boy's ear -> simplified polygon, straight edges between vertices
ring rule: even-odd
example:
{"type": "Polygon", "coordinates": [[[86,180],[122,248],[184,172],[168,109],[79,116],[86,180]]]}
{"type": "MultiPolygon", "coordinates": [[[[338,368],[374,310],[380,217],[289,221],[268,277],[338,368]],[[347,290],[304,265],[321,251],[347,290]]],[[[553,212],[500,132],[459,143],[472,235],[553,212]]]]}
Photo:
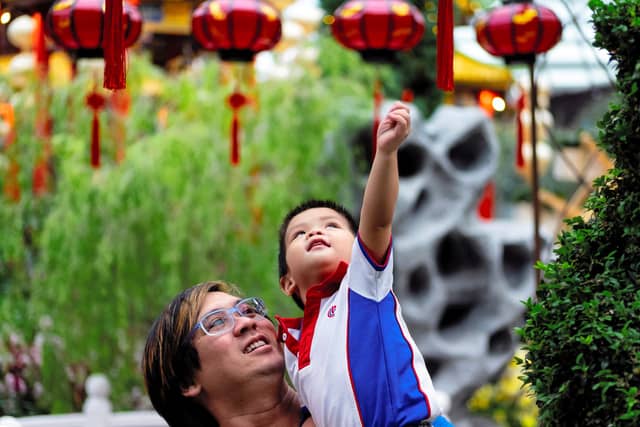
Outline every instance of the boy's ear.
{"type": "Polygon", "coordinates": [[[186,397],[196,397],[200,394],[201,390],[201,385],[196,383],[193,384],[185,388],[183,386],[182,391],[182,395],[186,397]]]}
{"type": "Polygon", "coordinates": [[[286,295],[291,296],[297,291],[297,286],[294,281],[291,277],[289,273],[287,273],[287,274],[281,277],[280,280],[280,285],[281,289],[286,295]]]}

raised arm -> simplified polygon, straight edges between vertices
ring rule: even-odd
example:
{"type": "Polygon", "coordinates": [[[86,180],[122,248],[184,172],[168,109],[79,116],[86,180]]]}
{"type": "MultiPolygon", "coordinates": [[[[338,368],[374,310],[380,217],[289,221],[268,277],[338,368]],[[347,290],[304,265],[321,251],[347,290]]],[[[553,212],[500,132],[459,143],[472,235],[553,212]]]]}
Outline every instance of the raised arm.
{"type": "Polygon", "coordinates": [[[377,261],[383,261],[390,241],[393,216],[398,195],[399,177],[397,159],[397,152],[400,145],[408,136],[410,129],[410,113],[408,107],[397,101],[381,122],[377,132],[377,151],[370,172],[365,189],[360,217],[359,233],[363,242],[377,261]]]}

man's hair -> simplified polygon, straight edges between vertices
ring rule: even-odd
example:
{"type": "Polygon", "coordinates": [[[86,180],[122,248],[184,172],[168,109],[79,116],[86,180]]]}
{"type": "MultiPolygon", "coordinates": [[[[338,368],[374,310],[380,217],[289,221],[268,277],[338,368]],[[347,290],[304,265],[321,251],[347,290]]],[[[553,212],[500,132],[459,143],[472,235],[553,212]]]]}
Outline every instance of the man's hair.
{"type": "MultiPolygon", "coordinates": [[[[285,236],[288,227],[292,219],[299,214],[307,210],[315,208],[328,208],[334,210],[346,219],[354,235],[357,233],[357,223],[353,215],[343,206],[333,201],[329,200],[310,199],[301,203],[290,210],[285,216],[281,224],[279,231],[279,251],[278,255],[279,279],[287,274],[288,268],[286,261],[286,247],[285,236]]],[[[303,310],[304,304],[299,296],[294,294],[292,297],[297,305],[303,310]]]]}
{"type": "Polygon", "coordinates": [[[173,299],[154,322],[148,335],[141,364],[147,391],[154,408],[167,422],[170,427],[219,427],[218,423],[214,416],[193,398],[183,396],[183,390],[194,384],[195,373],[201,368],[198,354],[189,337],[192,328],[197,322],[197,317],[207,293],[217,291],[239,296],[238,290],[228,283],[216,281],[201,283],[183,291],[173,299]]]}

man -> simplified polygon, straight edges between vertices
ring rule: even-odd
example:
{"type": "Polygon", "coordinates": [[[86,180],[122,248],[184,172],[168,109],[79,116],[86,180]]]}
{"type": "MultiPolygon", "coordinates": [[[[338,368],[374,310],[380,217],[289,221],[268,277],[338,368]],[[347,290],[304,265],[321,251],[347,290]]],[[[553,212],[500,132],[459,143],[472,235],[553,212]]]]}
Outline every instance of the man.
{"type": "Polygon", "coordinates": [[[266,310],[260,298],[240,298],[237,289],[223,282],[206,282],[183,291],[169,304],[153,324],[147,339],[142,364],[146,387],[154,407],[171,427],[256,427],[260,426],[309,427],[315,426],[306,411],[301,409],[296,392],[288,385],[284,377],[284,357],[276,336],[276,329],[266,315],[266,310]]]}

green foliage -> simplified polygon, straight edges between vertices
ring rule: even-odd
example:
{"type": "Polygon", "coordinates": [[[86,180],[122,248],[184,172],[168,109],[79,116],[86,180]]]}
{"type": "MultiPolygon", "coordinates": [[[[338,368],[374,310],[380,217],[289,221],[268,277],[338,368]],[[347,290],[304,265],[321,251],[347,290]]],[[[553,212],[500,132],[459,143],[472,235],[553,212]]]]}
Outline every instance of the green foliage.
{"type": "Polygon", "coordinates": [[[527,321],[520,331],[529,353],[523,363],[525,371],[524,379],[535,392],[540,410],[540,423],[545,426],[640,426],[640,287],[638,280],[640,269],[640,158],[638,147],[640,95],[637,89],[640,79],[640,6],[636,0],[592,1],[593,19],[596,30],[596,46],[607,49],[617,64],[617,83],[620,96],[619,103],[612,105],[599,124],[601,145],[615,160],[615,168],[594,182],[595,189],[585,205],[593,213],[590,219],[575,218],[568,221],[571,229],[560,236],[555,260],[547,265],[538,265],[544,271],[544,281],[539,288],[536,301],[527,301],[527,321]]]}
{"type": "MultiPolygon", "coordinates": [[[[241,163],[234,168],[229,161],[229,124],[232,116],[225,100],[234,87],[234,82],[223,83],[219,63],[211,56],[185,75],[169,78],[141,57],[133,57],[129,66],[128,89],[132,98],[131,112],[126,121],[127,158],[120,166],[113,161],[115,117],[109,109],[102,113],[103,166],[96,171],[89,166],[88,147],[91,114],[84,105],[84,96],[94,83],[90,72],[54,92],[51,109],[56,124],[52,141],[56,168],[56,188],[54,193],[36,199],[28,193],[28,174],[35,155],[21,151],[23,196],[19,203],[0,202],[0,322],[31,337],[37,332],[39,320],[46,316],[52,323],[46,334],[42,371],[46,407],[55,412],[79,410],[83,397],[82,383],[89,372],[104,372],[112,381],[112,397],[116,411],[131,408],[135,403],[133,396],[143,387],[139,369],[140,353],[147,331],[156,315],[182,289],[205,280],[222,279],[238,284],[246,294],[258,294],[266,300],[271,312],[287,315],[297,314],[294,303],[279,291],[277,272],[277,228],[286,210],[307,197],[335,198],[352,207],[349,156],[346,143],[336,138],[349,126],[355,126],[369,110],[368,88],[334,75],[319,79],[307,75],[294,79],[240,85],[255,101],[241,110],[241,163]],[[156,117],[163,107],[169,112],[165,128],[156,117]],[[161,90],[148,89],[153,81],[159,84],[161,90]],[[25,230],[31,230],[30,244],[26,242],[25,230]]],[[[19,148],[26,147],[34,125],[20,127],[19,148]]],[[[29,116],[29,109],[17,107],[19,117],[29,116]]]]}

